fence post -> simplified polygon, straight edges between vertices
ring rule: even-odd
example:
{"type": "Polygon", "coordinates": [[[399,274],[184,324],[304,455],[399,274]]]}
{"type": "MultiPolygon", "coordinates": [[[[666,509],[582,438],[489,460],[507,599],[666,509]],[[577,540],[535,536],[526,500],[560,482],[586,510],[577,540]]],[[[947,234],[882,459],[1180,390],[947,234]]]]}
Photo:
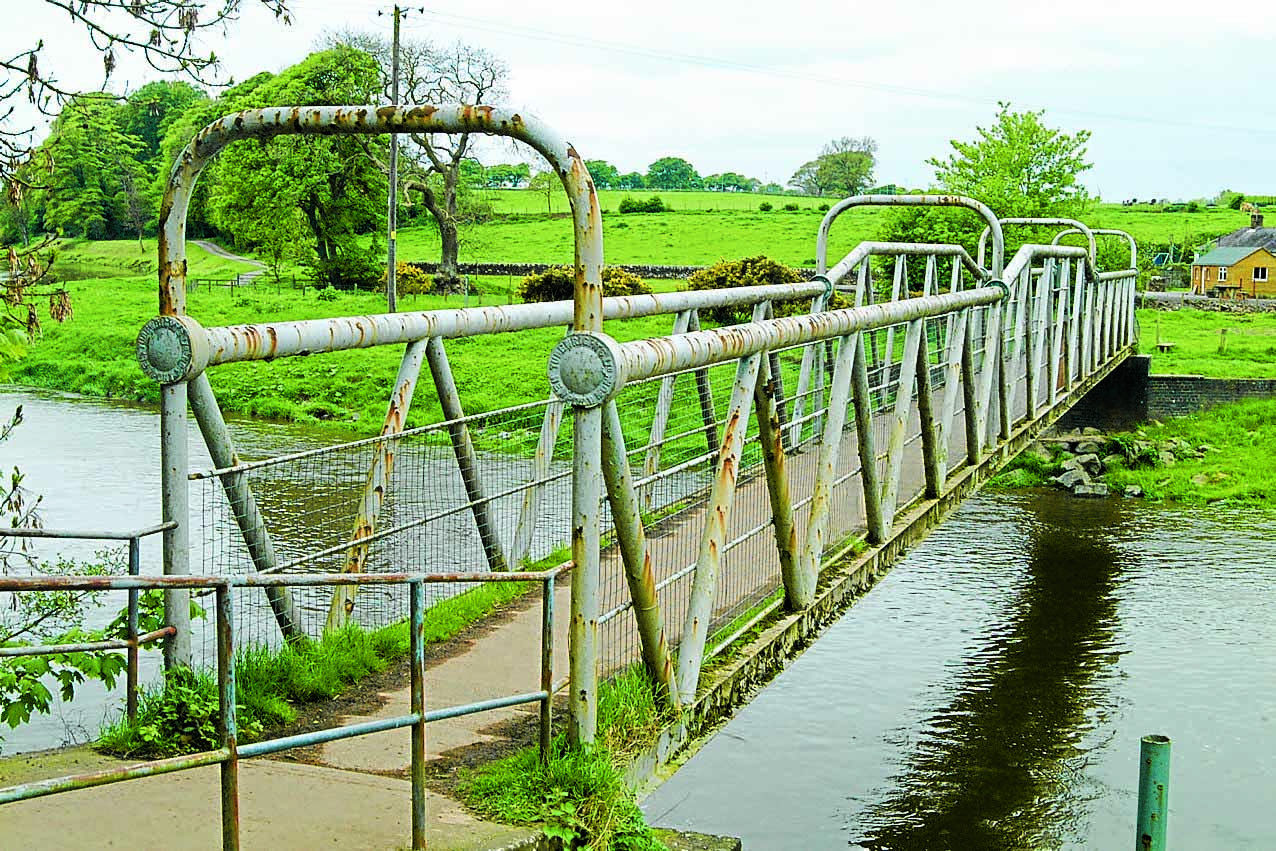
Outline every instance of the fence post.
{"type": "MultiPolygon", "coordinates": [[[[128,591],[127,636],[130,643],[127,652],[126,713],[130,723],[136,719],[138,702],[137,698],[139,654],[138,640],[139,624],[138,604],[139,600],[139,590],[131,587],[128,591]]],[[[129,576],[140,576],[140,539],[132,536],[129,540],[128,561],[129,576]]]]}
{"type": "Polygon", "coordinates": [[[412,847],[415,851],[423,851],[426,847],[426,714],[425,691],[424,620],[425,612],[424,581],[415,580],[410,583],[410,610],[411,700],[411,712],[416,718],[410,729],[411,741],[411,773],[412,847]]]}
{"type": "Polygon", "coordinates": [[[540,688],[547,694],[540,707],[539,734],[540,759],[542,764],[548,763],[551,750],[552,728],[552,708],[554,696],[553,662],[554,642],[554,608],[555,576],[551,573],[545,577],[542,587],[541,661],[540,688]]]}
{"type": "Polygon", "coordinates": [[[1141,741],[1137,823],[1135,851],[1165,851],[1168,808],[1168,793],[1171,741],[1166,735],[1145,735],[1141,741]]]}
{"type": "Polygon", "coordinates": [[[217,656],[222,747],[229,751],[221,766],[222,851],[239,851],[239,796],[237,738],[237,703],[234,657],[234,622],[231,589],[227,583],[216,586],[217,656]]]}

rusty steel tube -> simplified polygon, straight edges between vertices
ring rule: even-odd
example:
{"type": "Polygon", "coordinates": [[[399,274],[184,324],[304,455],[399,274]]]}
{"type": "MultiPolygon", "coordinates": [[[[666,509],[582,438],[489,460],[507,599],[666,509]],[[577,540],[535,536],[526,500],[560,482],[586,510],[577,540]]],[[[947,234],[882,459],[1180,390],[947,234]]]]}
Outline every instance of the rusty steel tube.
{"type": "MultiPolygon", "coordinates": [[[[1060,237],[1069,233],[1079,233],[1086,237],[1089,247],[1087,255],[1088,266],[1093,274],[1097,274],[1097,248],[1094,236],[1095,232],[1083,223],[1074,219],[1055,217],[1013,217],[998,220],[1001,225],[1032,225],[1049,227],[1054,226],[1069,228],[1054,238],[1053,245],[1057,245],[1060,237]]],[[[980,238],[978,256],[982,259],[989,231],[986,227],[980,238]]],[[[1032,246],[1021,246],[1021,250],[1032,246]]]]}
{"type": "Polygon", "coordinates": [[[620,344],[621,372],[627,382],[689,369],[705,367],[775,348],[838,338],[864,330],[891,326],[918,319],[940,316],[953,311],[997,303],[1004,297],[1004,290],[994,287],[983,287],[965,291],[805,315],[787,317],[688,333],[675,337],[655,338],[620,344]]]}
{"type": "MultiPolygon", "coordinates": [[[[204,366],[333,351],[375,347],[437,337],[447,339],[566,325],[572,321],[572,301],[476,307],[213,327],[200,329],[207,341],[207,360],[204,366]]],[[[680,312],[697,307],[705,309],[753,304],[762,301],[788,301],[812,297],[826,290],[821,281],[704,291],[663,293],[605,298],[602,311],[606,319],[625,319],[680,312]]]]}
{"type": "Polygon", "coordinates": [[[992,277],[1000,277],[1004,259],[1004,240],[999,222],[992,210],[978,200],[962,196],[952,195],[860,195],[841,200],[828,211],[822,220],[817,238],[817,269],[822,275],[827,267],[827,247],[828,235],[833,223],[842,213],[856,206],[953,206],[971,209],[983,217],[994,234],[993,247],[993,262],[990,270],[992,277]]]}

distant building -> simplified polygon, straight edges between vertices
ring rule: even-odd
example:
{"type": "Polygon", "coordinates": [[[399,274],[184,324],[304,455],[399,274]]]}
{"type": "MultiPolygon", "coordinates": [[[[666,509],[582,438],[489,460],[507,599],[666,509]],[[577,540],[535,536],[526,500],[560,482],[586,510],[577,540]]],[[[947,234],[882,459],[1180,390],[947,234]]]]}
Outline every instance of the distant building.
{"type": "Polygon", "coordinates": [[[1220,247],[1210,251],[1193,262],[1191,288],[1193,294],[1207,295],[1225,299],[1250,297],[1257,298],[1267,298],[1276,297],[1276,255],[1264,247],[1220,247]]]}

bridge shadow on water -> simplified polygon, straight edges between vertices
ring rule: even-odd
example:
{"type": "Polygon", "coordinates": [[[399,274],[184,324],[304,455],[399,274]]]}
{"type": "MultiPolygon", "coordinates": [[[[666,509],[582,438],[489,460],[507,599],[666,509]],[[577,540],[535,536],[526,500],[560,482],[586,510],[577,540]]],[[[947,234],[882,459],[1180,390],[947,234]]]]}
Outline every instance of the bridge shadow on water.
{"type": "Polygon", "coordinates": [[[1088,801],[1101,792],[1085,775],[1095,732],[1116,702],[1106,683],[1106,674],[1121,652],[1116,643],[1117,588],[1123,577],[1122,558],[1108,529],[1120,526],[1120,500],[1079,501],[1068,497],[1042,496],[1029,533],[1025,579],[1002,618],[980,638],[964,669],[944,687],[952,698],[928,718],[901,772],[887,781],[887,797],[858,814],[849,826],[851,846],[876,851],[1057,848],[1083,838],[1088,801]]]}

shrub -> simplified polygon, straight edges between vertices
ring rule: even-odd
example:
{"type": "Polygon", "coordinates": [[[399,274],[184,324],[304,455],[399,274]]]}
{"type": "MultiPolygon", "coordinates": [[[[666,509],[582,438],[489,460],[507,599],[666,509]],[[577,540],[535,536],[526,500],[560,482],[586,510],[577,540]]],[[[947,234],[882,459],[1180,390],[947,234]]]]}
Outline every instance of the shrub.
{"type": "Polygon", "coordinates": [[[795,212],[799,210],[799,205],[792,202],[784,204],[783,210],[787,212],[795,212]]]}
{"type": "Polygon", "coordinates": [[[769,212],[773,210],[773,205],[768,201],[763,201],[759,206],[759,210],[762,212],[769,212]]]}
{"type": "Polygon", "coordinates": [[[658,197],[654,195],[645,200],[637,199],[627,196],[619,203],[618,210],[621,214],[634,213],[661,213],[671,211],[672,208],[667,205],[658,197]]]}
{"type": "MultiPolygon", "coordinates": [[[[544,302],[570,300],[574,297],[574,270],[565,266],[557,266],[540,273],[527,276],[520,282],[517,291],[520,298],[525,302],[544,302]]],[[[639,276],[618,267],[605,267],[602,272],[603,291],[605,297],[646,294],[651,294],[651,289],[639,276]]]]}
{"type": "MultiPolygon", "coordinates": [[[[713,265],[695,272],[686,279],[690,290],[704,290],[732,287],[768,285],[800,282],[804,277],[796,270],[764,256],[756,256],[737,260],[721,260],[713,265]]],[[[721,324],[749,321],[752,313],[750,308],[723,307],[710,310],[707,317],[721,324]]],[[[805,311],[810,306],[799,301],[790,303],[775,303],[776,315],[787,315],[805,311]]]]}
{"type": "MultiPolygon", "coordinates": [[[[404,262],[396,262],[396,295],[415,295],[431,293],[434,283],[432,276],[415,265],[404,262]]],[[[379,291],[385,294],[388,274],[383,272],[380,279],[379,291]]]]}
{"type": "Polygon", "coordinates": [[[335,289],[329,286],[322,286],[317,289],[316,296],[317,300],[328,302],[337,300],[338,295],[335,289]]]}
{"type": "Polygon", "coordinates": [[[830,205],[828,202],[824,202],[818,205],[817,210],[823,212],[830,210],[830,205]]]}

